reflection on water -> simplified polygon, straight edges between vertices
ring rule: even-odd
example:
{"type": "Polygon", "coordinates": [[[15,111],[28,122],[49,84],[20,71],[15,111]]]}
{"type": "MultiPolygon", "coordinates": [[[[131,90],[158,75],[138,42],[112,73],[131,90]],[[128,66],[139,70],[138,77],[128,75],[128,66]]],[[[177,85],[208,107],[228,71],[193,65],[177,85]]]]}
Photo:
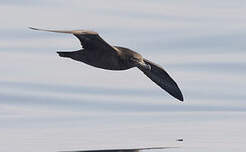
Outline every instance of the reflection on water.
{"type": "MultiPolygon", "coordinates": [[[[182,146],[178,149],[171,149],[167,151],[235,151],[245,151],[244,147],[246,106],[245,102],[245,47],[245,6],[241,0],[219,2],[202,0],[196,1],[191,0],[184,3],[176,1],[111,1],[106,2],[85,0],[81,1],[32,1],[26,0],[21,2],[13,0],[6,2],[0,1],[0,14],[4,15],[0,27],[0,74],[0,151],[52,151],[80,149],[127,148],[157,146],[182,146]],[[149,59],[163,66],[178,83],[185,97],[185,103],[178,102],[157,86],[136,69],[131,69],[127,71],[110,71],[98,69],[81,63],[59,58],[55,52],[59,50],[76,50],[81,47],[76,38],[71,35],[29,31],[28,26],[57,29],[79,29],[83,28],[97,31],[110,44],[128,47],[139,52],[149,59]],[[177,143],[176,138],[184,138],[184,143],[177,143]]],[[[155,152],[165,150],[150,150],[155,152]]]]}

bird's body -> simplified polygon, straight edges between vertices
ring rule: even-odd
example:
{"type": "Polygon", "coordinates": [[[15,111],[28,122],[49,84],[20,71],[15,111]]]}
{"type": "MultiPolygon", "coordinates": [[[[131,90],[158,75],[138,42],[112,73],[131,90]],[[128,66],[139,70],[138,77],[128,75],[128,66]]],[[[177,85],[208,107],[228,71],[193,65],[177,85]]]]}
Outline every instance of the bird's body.
{"type": "Polygon", "coordinates": [[[109,53],[105,53],[106,51],[102,49],[82,49],[77,51],[67,52],[56,52],[62,57],[68,57],[73,59],[77,61],[83,62],[89,65],[99,68],[110,70],[126,70],[135,66],[127,62],[126,58],[128,58],[128,54],[133,54],[137,56],[142,56],[136,52],[133,51],[126,48],[115,46],[114,47],[115,50],[116,48],[117,52],[108,54],[109,53]]]}
{"type": "Polygon", "coordinates": [[[125,47],[113,46],[110,45],[101,38],[98,33],[92,31],[80,30],[66,31],[50,30],[46,30],[40,29],[32,28],[30,29],[39,30],[52,32],[65,33],[69,33],[75,35],[80,41],[83,48],[77,51],[65,52],[61,51],[57,52],[61,57],[67,57],[77,61],[79,61],[95,67],[110,70],[126,70],[135,67],[139,68],[142,72],[163,89],[176,98],[183,101],[183,96],[175,81],[174,81],[162,67],[144,58],[138,53],[125,47]]]}

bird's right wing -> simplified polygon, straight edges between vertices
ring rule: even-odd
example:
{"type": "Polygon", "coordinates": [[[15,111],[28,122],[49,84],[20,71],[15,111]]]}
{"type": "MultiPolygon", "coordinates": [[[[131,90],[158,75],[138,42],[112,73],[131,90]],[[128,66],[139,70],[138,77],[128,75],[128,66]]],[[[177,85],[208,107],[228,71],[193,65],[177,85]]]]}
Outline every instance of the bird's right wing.
{"type": "Polygon", "coordinates": [[[176,83],[162,67],[146,59],[144,59],[144,62],[149,65],[151,66],[151,70],[143,69],[139,69],[154,82],[163,89],[169,93],[169,94],[178,99],[181,101],[183,101],[183,96],[177,84],[176,83]]]}
{"type": "Polygon", "coordinates": [[[88,49],[92,49],[90,50],[96,49],[110,51],[107,53],[117,53],[118,50],[110,45],[100,37],[98,33],[93,31],[85,30],[53,30],[41,29],[30,27],[29,27],[30,29],[42,31],[52,32],[61,33],[65,33],[72,34],[77,37],[80,41],[83,48],[88,49]]]}

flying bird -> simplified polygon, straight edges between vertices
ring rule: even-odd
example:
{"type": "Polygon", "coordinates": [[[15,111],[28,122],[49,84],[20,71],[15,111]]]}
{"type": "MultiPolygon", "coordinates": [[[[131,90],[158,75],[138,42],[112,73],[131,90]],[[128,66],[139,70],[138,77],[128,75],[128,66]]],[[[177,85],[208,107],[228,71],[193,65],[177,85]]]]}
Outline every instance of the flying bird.
{"type": "Polygon", "coordinates": [[[64,30],[52,30],[40,29],[29,27],[30,29],[44,31],[52,32],[73,34],[74,36],[78,38],[83,48],[77,51],[67,52],[61,51],[57,52],[60,57],[72,58],[71,59],[82,62],[95,67],[110,70],[126,70],[135,67],[139,69],[148,77],[159,86],[166,91],[171,95],[181,101],[183,101],[183,96],[177,84],[162,67],[142,57],[142,55],[134,51],[124,47],[117,46],[113,46],[109,44],[101,38],[97,32],[86,30],[70,30],[72,31],[64,30]]]}

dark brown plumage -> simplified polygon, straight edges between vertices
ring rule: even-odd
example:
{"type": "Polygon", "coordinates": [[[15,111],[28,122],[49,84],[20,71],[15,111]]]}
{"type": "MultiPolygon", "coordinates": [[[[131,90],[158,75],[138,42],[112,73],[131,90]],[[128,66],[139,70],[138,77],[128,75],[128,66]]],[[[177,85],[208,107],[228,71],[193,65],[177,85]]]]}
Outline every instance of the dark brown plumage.
{"type": "Polygon", "coordinates": [[[82,30],[63,31],[57,30],[48,30],[33,28],[30,29],[37,30],[46,31],[50,32],[67,33],[73,34],[75,36],[80,40],[82,47],[80,50],[71,52],[56,52],[62,57],[66,57],[71,58],[77,61],[83,62],[89,65],[100,68],[104,69],[113,70],[124,70],[135,67],[139,68],[143,73],[147,76],[159,86],[173,96],[183,102],[183,96],[177,84],[168,74],[162,67],[148,60],[143,58],[140,54],[127,48],[116,46],[111,46],[100,37],[98,33],[92,31],[82,30]]]}

